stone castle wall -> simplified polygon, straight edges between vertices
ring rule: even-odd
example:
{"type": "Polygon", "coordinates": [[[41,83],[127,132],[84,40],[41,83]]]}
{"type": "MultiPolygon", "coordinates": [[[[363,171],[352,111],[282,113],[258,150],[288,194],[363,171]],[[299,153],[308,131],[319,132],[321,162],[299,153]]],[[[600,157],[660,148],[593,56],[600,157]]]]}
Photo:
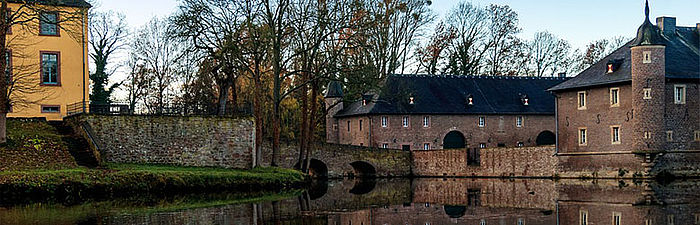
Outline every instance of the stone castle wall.
{"type": "Polygon", "coordinates": [[[414,164],[413,173],[417,176],[469,176],[492,177],[506,177],[510,176],[527,177],[551,177],[555,175],[557,162],[554,146],[545,146],[541,147],[502,148],[484,149],[479,149],[480,153],[480,165],[468,165],[467,150],[443,150],[413,151],[414,164]]]}
{"type": "Polygon", "coordinates": [[[249,118],[228,118],[200,116],[183,117],[179,116],[124,116],[82,115],[67,118],[66,121],[76,129],[82,129],[80,123],[86,123],[89,127],[96,143],[103,162],[153,164],[162,164],[184,166],[222,167],[227,168],[247,169],[252,167],[253,163],[254,135],[254,121],[249,118]]]}

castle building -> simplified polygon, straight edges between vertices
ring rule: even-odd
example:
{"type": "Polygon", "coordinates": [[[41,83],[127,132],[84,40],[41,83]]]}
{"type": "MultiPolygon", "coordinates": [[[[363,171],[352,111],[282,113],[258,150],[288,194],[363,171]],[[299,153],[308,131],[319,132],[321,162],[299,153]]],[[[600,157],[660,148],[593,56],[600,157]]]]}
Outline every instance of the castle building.
{"type": "Polygon", "coordinates": [[[541,145],[553,145],[555,141],[555,113],[554,96],[545,90],[562,82],[566,78],[552,77],[541,78],[529,77],[414,75],[390,75],[379,93],[366,95],[360,100],[344,106],[342,86],[337,82],[330,82],[325,97],[328,114],[326,118],[326,141],[332,143],[394,149],[419,150],[510,147],[519,147],[541,145]]]}
{"type": "Polygon", "coordinates": [[[670,158],[682,159],[698,158],[697,154],[693,155],[680,155],[687,153],[697,152],[700,148],[700,44],[700,23],[693,27],[677,26],[675,17],[658,17],[656,26],[649,21],[649,9],[648,2],[645,10],[646,19],[638,29],[636,38],[629,42],[576,76],[550,89],[556,95],[557,117],[557,148],[561,166],[566,170],[600,170],[639,171],[640,167],[652,167],[655,157],[668,153],[670,158]]]}
{"type": "Polygon", "coordinates": [[[87,40],[88,34],[87,9],[92,6],[83,0],[43,0],[31,1],[9,0],[8,5],[8,15],[12,15],[13,25],[8,31],[6,38],[7,54],[8,58],[6,70],[11,78],[10,87],[10,105],[8,117],[43,118],[50,120],[62,120],[66,115],[71,105],[82,106],[89,96],[89,73],[87,40]]]}

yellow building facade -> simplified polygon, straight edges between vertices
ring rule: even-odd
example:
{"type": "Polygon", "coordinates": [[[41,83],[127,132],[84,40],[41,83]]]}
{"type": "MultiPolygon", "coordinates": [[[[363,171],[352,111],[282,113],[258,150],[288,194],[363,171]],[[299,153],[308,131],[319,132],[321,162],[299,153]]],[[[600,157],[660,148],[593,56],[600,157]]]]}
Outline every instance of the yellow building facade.
{"type": "MultiPolygon", "coordinates": [[[[8,32],[6,44],[9,56],[8,65],[8,71],[11,75],[10,96],[10,111],[7,117],[14,118],[44,118],[48,120],[61,120],[71,112],[82,112],[89,98],[88,29],[87,9],[91,6],[83,0],[72,0],[70,1],[61,1],[60,5],[47,5],[41,6],[41,13],[31,12],[27,14],[37,17],[30,23],[15,23],[8,32]]],[[[20,15],[15,13],[19,10],[33,10],[11,0],[8,6],[9,14],[20,15]]],[[[22,18],[13,18],[17,20],[22,18]]]]}

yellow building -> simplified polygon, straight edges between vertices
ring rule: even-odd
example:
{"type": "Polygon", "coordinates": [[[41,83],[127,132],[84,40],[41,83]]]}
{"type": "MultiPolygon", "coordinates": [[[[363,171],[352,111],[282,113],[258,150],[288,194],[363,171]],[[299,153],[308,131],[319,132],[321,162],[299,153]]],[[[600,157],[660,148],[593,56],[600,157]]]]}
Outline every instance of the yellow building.
{"type": "Polygon", "coordinates": [[[8,54],[12,55],[8,59],[8,68],[12,78],[12,83],[10,87],[10,111],[7,117],[45,118],[49,120],[62,120],[70,112],[83,111],[83,107],[89,98],[87,9],[91,6],[83,0],[39,0],[43,4],[38,6],[26,5],[18,0],[10,0],[8,6],[8,14],[10,19],[14,20],[12,27],[8,30],[7,41],[8,54]],[[31,22],[19,22],[30,18],[31,22]],[[18,13],[19,10],[26,13],[18,13]]]}

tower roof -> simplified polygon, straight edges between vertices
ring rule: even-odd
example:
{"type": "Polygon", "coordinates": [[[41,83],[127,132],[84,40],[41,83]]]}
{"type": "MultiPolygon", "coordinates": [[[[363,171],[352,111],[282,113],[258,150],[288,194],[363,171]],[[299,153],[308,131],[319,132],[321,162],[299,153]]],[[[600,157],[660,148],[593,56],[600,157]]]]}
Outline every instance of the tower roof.
{"type": "Polygon", "coordinates": [[[343,97],[343,91],[341,83],[337,81],[330,81],[327,88],[326,93],[324,97],[327,98],[343,97]]]}
{"type": "Polygon", "coordinates": [[[651,23],[649,19],[649,5],[647,0],[645,8],[645,14],[646,18],[642,25],[638,29],[637,36],[631,45],[632,47],[637,46],[660,45],[665,46],[665,40],[660,33],[659,28],[651,23]]]}

